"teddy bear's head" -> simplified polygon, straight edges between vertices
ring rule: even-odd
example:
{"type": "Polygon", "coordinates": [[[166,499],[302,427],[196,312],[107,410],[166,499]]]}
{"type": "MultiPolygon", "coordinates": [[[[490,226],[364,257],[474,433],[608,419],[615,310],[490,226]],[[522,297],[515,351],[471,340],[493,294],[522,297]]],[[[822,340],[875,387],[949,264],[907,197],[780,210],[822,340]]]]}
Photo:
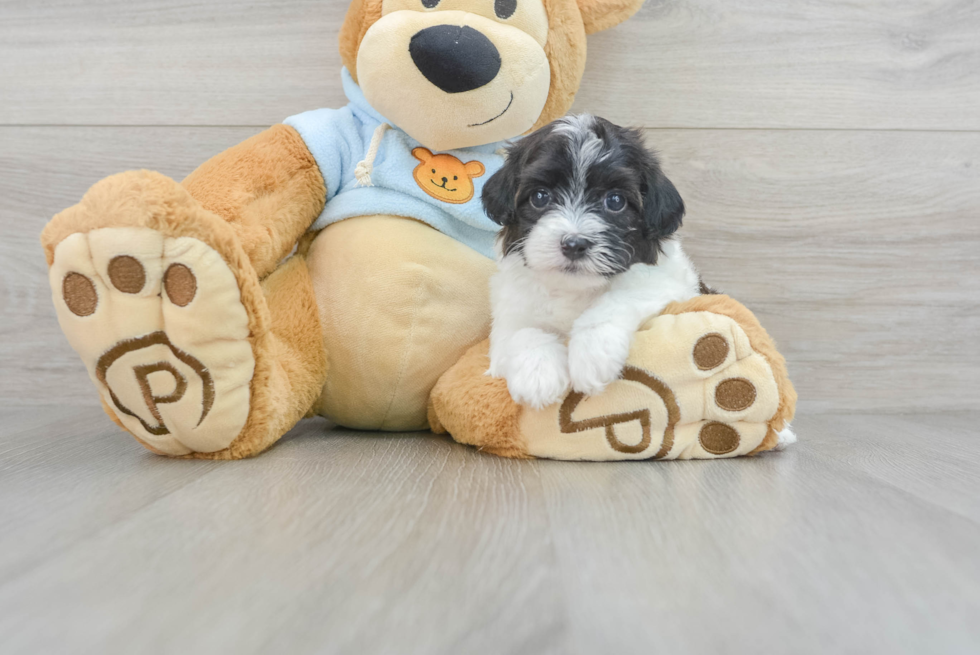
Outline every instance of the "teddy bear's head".
{"type": "Polygon", "coordinates": [[[570,108],[584,71],[587,34],[609,28],[630,17],[642,4],[644,0],[353,0],[340,35],[342,60],[370,103],[380,113],[419,142],[441,151],[492,143],[513,138],[562,116],[570,108]]]}

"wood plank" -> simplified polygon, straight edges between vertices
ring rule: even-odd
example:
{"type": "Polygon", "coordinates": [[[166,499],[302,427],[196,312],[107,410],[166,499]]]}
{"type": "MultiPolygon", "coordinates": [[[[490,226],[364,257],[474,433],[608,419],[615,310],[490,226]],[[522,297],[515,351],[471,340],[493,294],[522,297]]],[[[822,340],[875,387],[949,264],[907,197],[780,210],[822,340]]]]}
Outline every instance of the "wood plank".
{"type": "MultiPolygon", "coordinates": [[[[980,408],[980,351],[965,347],[980,330],[980,278],[975,274],[980,242],[980,134],[792,131],[650,130],[649,141],[663,152],[666,168],[688,202],[687,247],[708,281],[754,308],[786,354],[805,411],[938,410],[980,408]]],[[[2,303],[8,319],[0,325],[0,366],[17,373],[0,377],[0,404],[46,403],[54,396],[69,403],[90,404],[95,400],[87,376],[57,328],[47,289],[45,265],[35,238],[49,215],[75,202],[98,177],[127,168],[152,167],[179,178],[208,156],[253,134],[256,128],[7,128],[0,128],[0,138],[9,146],[0,153],[0,196],[9,200],[1,210],[8,232],[0,243],[2,303]]]]}
{"type": "Polygon", "coordinates": [[[901,450],[915,438],[965,446],[980,413],[943,417],[831,416],[798,422],[802,442],[790,451],[731,461],[605,464],[502,460],[430,435],[378,435],[325,429],[322,421],[305,421],[283,443],[255,460],[218,464],[168,460],[145,453],[91,413],[53,409],[38,415],[34,428],[4,432],[0,445],[0,652],[419,653],[761,653],[828,653],[972,653],[980,649],[976,612],[980,604],[980,522],[963,516],[950,492],[980,495],[978,461],[901,450]],[[909,437],[896,444],[892,462],[921,460],[923,467],[880,467],[867,468],[896,429],[909,437]],[[943,473],[956,474],[956,487],[944,489],[943,473]]]}
{"type": "Polygon", "coordinates": [[[701,462],[602,467],[586,464],[542,463],[541,472],[559,565],[563,578],[572,653],[641,652],[644,645],[668,653],[867,653],[976,652],[980,633],[974,618],[980,603],[980,567],[966,543],[975,543],[980,525],[882,483],[843,462],[837,464],[812,453],[828,432],[809,433],[803,423],[804,439],[792,450],[724,464],[701,462]]]}
{"type": "MultiPolygon", "coordinates": [[[[148,455],[115,457],[91,444],[89,457],[80,459],[44,440],[51,460],[41,468],[14,465],[17,475],[0,481],[0,533],[33,544],[44,539],[73,544],[0,579],[0,652],[188,652],[391,653],[562,652],[549,640],[560,633],[561,609],[546,520],[532,464],[489,457],[431,435],[378,437],[360,432],[325,435],[322,420],[302,424],[287,441],[256,460],[215,465],[169,460],[148,455]],[[16,504],[23,515],[55,509],[57,516],[12,525],[5,518],[16,504]],[[59,622],[50,623],[51,615],[71,606],[59,622]]],[[[60,422],[44,429],[57,439],[73,428],[60,422]]],[[[0,549],[5,563],[11,560],[7,547],[0,549]]],[[[37,443],[40,433],[25,437],[37,443]]]]}
{"type": "MultiPolygon", "coordinates": [[[[589,64],[576,110],[602,113],[617,121],[652,127],[739,127],[980,130],[980,40],[980,4],[955,0],[888,0],[808,2],[804,0],[651,0],[631,22],[591,39],[589,64]]],[[[161,0],[21,3],[9,0],[0,4],[0,124],[173,125],[269,125],[306,109],[346,104],[340,86],[336,37],[348,3],[299,0],[272,3],[242,0],[176,5],[161,0]]]]}
{"type": "Polygon", "coordinates": [[[807,442],[813,454],[831,459],[836,463],[860,471],[907,493],[980,523],[980,494],[976,493],[977,473],[980,469],[980,423],[975,412],[924,415],[806,415],[794,425],[807,442]]]}
{"type": "Polygon", "coordinates": [[[199,478],[217,466],[209,462],[177,462],[152,455],[114,425],[100,409],[58,405],[32,408],[30,417],[25,410],[2,410],[3,427],[0,433],[0,535],[0,583],[15,578],[37,565],[85,540],[199,478]]]}

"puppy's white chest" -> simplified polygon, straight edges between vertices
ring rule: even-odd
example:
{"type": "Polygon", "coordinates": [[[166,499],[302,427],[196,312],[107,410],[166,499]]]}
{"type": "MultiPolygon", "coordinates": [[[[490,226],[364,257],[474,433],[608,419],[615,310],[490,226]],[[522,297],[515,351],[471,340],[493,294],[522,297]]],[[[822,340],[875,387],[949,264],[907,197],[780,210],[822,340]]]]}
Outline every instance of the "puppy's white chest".
{"type": "Polygon", "coordinates": [[[527,327],[535,327],[549,332],[566,335],[570,332],[575,321],[609,289],[608,281],[585,280],[564,274],[552,275],[535,274],[522,267],[503,267],[492,283],[492,291],[495,317],[500,318],[504,315],[527,327]]]}
{"type": "Polygon", "coordinates": [[[544,290],[540,293],[539,302],[535,307],[535,318],[540,327],[566,335],[570,332],[576,319],[584,313],[603,293],[605,289],[568,290],[563,290],[557,293],[552,290],[544,290]]]}

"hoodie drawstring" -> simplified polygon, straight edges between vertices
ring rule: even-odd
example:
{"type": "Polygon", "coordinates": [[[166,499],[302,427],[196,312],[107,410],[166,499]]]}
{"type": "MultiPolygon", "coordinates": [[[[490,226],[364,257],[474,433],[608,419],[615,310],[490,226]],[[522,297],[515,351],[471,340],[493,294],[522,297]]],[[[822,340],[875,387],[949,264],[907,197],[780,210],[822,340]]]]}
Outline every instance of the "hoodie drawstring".
{"type": "Polygon", "coordinates": [[[371,177],[375,161],[383,138],[385,134],[392,127],[386,123],[381,123],[375,130],[364,160],[357,164],[354,175],[359,185],[370,188],[373,184],[371,177]]]}

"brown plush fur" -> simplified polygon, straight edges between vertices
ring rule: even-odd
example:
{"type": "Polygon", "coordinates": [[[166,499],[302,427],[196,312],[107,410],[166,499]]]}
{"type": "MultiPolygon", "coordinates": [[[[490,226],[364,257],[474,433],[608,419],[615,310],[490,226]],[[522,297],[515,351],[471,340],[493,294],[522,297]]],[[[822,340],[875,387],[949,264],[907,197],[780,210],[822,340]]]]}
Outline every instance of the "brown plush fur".
{"type": "Polygon", "coordinates": [[[522,408],[512,400],[504,379],[486,377],[485,372],[489,365],[489,341],[485,341],[471,348],[437,383],[430,397],[428,414],[430,427],[437,434],[450,433],[457,442],[475,446],[484,451],[497,455],[513,458],[528,458],[527,447],[519,427],[522,408]]]}
{"type": "Polygon", "coordinates": [[[565,115],[572,106],[583,77],[587,54],[587,42],[586,35],[609,29],[628,19],[640,8],[645,0],[561,0],[543,0],[549,17],[549,34],[545,49],[549,60],[551,72],[551,90],[543,112],[533,129],[537,129],[565,115]]]}
{"type": "Polygon", "coordinates": [[[532,129],[537,129],[565,115],[571,107],[580,85],[585,68],[587,49],[585,28],[578,7],[573,0],[544,0],[549,20],[549,33],[545,48],[551,72],[551,88],[544,108],[540,117],[532,129]]]}
{"type": "Polygon", "coordinates": [[[182,184],[204,207],[234,225],[241,244],[261,279],[273,271],[294,246],[322,210],[326,193],[325,184],[316,162],[296,130],[286,125],[276,125],[212,158],[187,177],[182,184]]]}
{"type": "Polygon", "coordinates": [[[357,54],[364,36],[370,27],[381,18],[383,0],[353,0],[350,4],[340,31],[339,38],[340,53],[343,64],[356,82],[358,78],[356,66],[357,54]]]}
{"type": "MultiPolygon", "coordinates": [[[[237,237],[235,227],[200,205],[183,186],[158,173],[139,171],[110,176],[93,186],[79,204],[55,216],[42,233],[41,239],[49,265],[53,262],[55,247],[71,234],[109,227],[147,227],[170,237],[191,237],[206,243],[221,256],[235,276],[249,320],[250,340],[255,360],[255,370],[250,387],[250,414],[244,430],[227,449],[214,453],[193,455],[188,457],[208,459],[239,459],[257,454],[275,443],[309,408],[321,389],[326,372],[318,315],[305,261],[298,256],[261,285],[252,264],[237,237]]],[[[107,406],[110,416],[118,424],[118,419],[107,406]]]]}
{"type": "Polygon", "coordinates": [[[769,430],[763,442],[752,454],[773,449],[777,444],[777,433],[785,428],[793,419],[798,397],[795,389],[789,378],[785,358],[779,353],[773,340],[752,312],[743,305],[728,296],[720,295],[704,295],[682,303],[673,303],[664,310],[663,314],[678,314],[705,311],[730,317],[738,323],[745,332],[753,349],[764,357],[770,365],[780,393],[780,403],[776,413],[769,422],[769,430]]]}
{"type": "Polygon", "coordinates": [[[577,0],[544,0],[549,20],[549,34],[545,49],[549,61],[551,73],[551,89],[542,114],[532,129],[536,130],[565,115],[572,106],[584,74],[587,55],[587,35],[611,28],[633,15],[642,5],[645,0],[577,0]]]}
{"type": "Polygon", "coordinates": [[[577,0],[587,34],[592,34],[609,29],[628,19],[638,11],[645,0],[577,0]]]}

